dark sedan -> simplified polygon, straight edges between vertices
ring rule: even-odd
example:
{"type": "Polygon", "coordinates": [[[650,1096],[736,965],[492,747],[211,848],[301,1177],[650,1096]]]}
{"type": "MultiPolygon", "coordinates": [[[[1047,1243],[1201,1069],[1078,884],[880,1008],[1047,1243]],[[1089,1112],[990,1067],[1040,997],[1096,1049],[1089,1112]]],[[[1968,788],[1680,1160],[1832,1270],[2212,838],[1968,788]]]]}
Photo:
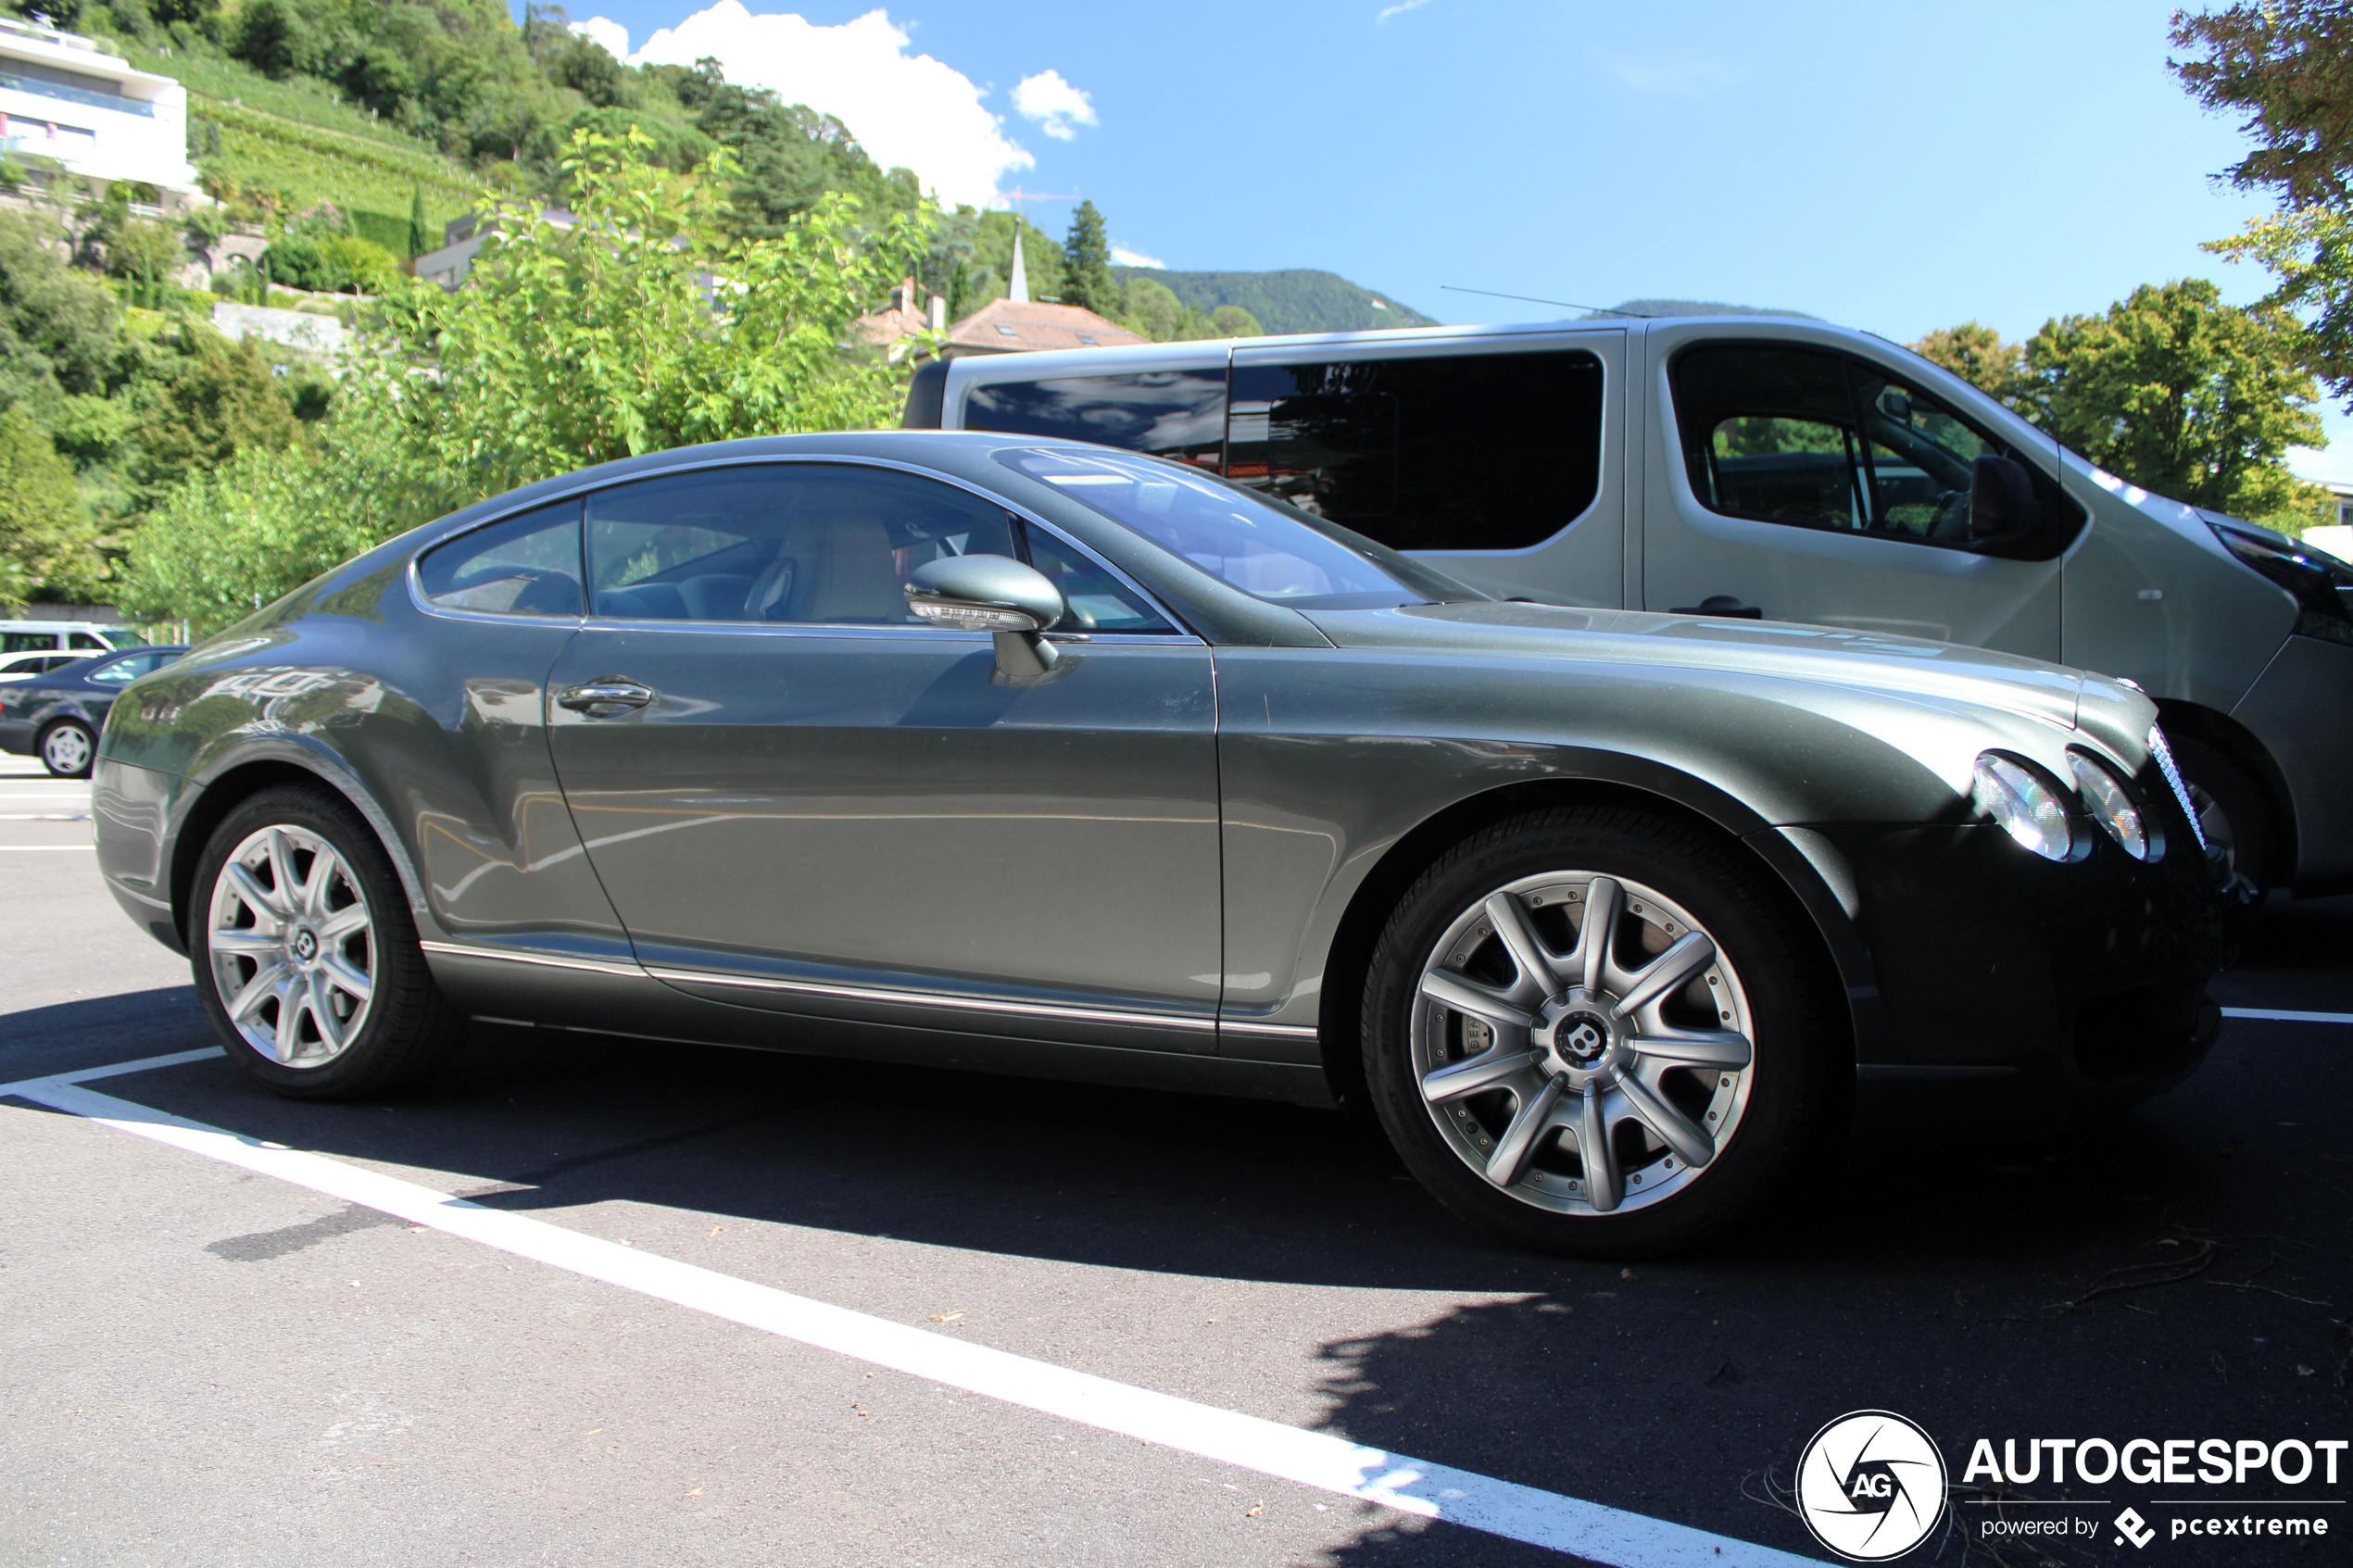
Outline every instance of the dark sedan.
{"type": "Polygon", "coordinates": [[[38,756],[52,776],[89,777],[96,751],[96,737],[114,701],[131,682],[170,664],[188,650],[182,646],[150,646],[74,660],[19,682],[0,683],[0,752],[38,756]]]}
{"type": "Polygon", "coordinates": [[[904,432],[756,440],[647,456],[537,483],[433,523],[351,561],[135,684],[106,725],[94,799],[100,870],[127,912],[192,959],[200,999],[230,1059],[275,1092],[315,1098],[374,1095],[446,1058],[472,1019],[1371,1107],[1415,1174],[1465,1217],[1529,1245],[1603,1254],[1680,1247],[1735,1222],[1855,1113],[1905,1134],[1937,1117],[2009,1128],[2114,1110],[2174,1085],[2203,1058],[2218,1018],[2203,993],[2220,946],[2214,878],[2147,698],[2123,683],[1982,650],[1812,627],[1495,601],[1353,533],[1211,474],[1107,448],[979,433],[904,432]]]}

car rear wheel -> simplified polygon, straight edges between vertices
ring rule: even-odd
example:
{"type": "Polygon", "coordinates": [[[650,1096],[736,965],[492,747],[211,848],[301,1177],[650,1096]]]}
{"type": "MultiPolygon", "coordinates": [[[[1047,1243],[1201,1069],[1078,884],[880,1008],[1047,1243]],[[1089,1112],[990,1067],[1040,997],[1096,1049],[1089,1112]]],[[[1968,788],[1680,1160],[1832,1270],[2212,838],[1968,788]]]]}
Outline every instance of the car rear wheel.
{"type": "Polygon", "coordinates": [[[311,787],[278,785],[234,807],[215,829],[199,861],[191,912],[190,952],[203,1009],[232,1061],[276,1093],[300,1098],[343,1098],[380,1093],[414,1079],[441,1061],[464,1035],[465,1020],[441,995],[425,963],[399,880],[376,836],[346,804],[311,787]]]}
{"type": "Polygon", "coordinates": [[[1577,809],[1531,814],[1482,830],[1439,859],[1403,897],[1377,946],[1366,987],[1363,1037],[1373,1102],[1400,1157],[1432,1193],[1466,1220],[1524,1246],[1572,1255],[1633,1258],[1686,1248],[1725,1230],[1775,1193],[1829,1126],[1847,1046],[1823,957],[1802,912],[1734,847],[1673,820],[1622,809],[1577,809]]]}
{"type": "Polygon", "coordinates": [[[73,778],[88,777],[92,772],[95,751],[94,735],[86,725],[76,720],[62,720],[43,731],[37,745],[38,754],[45,769],[52,776],[73,778]]]}

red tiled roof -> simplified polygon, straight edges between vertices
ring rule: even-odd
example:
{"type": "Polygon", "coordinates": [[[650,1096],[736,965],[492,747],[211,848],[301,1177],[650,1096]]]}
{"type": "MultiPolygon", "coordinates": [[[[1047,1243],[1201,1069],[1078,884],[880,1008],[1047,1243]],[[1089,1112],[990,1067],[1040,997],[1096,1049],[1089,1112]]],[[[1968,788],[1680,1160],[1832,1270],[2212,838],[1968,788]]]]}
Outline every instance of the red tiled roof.
{"type": "Polygon", "coordinates": [[[949,352],[994,353],[1131,345],[1149,341],[1091,311],[1076,306],[1000,298],[949,327],[949,352]]]}

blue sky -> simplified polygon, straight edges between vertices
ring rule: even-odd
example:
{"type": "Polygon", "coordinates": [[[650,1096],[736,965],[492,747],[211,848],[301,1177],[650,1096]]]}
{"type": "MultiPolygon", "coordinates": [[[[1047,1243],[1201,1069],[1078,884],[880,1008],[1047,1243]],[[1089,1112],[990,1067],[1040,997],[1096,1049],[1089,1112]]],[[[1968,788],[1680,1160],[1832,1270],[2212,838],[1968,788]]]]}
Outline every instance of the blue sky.
{"type": "MultiPolygon", "coordinates": [[[[1007,0],[993,4],[777,4],[766,0],[574,0],[573,19],[607,18],[643,50],[660,29],[685,29],[646,58],[718,52],[735,80],[763,82],[840,115],[864,141],[964,199],[1021,187],[1094,199],[1118,244],[1178,269],[1327,268],[1448,321],[1543,319],[1557,312],[1445,292],[1447,283],[1601,305],[1646,295],[1797,308],[1901,340],[1973,317],[2016,338],[2057,313],[2098,310],[2142,282],[2206,275],[2242,303],[2263,292],[2263,276],[2200,252],[2263,206],[2211,180],[2243,146],[2233,123],[2198,111],[2166,69],[2168,5],[2102,0],[1959,6],[1542,3],[1539,0],[1202,0],[1173,7],[1007,0]]],[[[2353,478],[2353,419],[2331,417],[2338,448],[2300,467],[2353,478]]],[[[1038,224],[1059,234],[1074,203],[1025,203],[1038,224]]]]}

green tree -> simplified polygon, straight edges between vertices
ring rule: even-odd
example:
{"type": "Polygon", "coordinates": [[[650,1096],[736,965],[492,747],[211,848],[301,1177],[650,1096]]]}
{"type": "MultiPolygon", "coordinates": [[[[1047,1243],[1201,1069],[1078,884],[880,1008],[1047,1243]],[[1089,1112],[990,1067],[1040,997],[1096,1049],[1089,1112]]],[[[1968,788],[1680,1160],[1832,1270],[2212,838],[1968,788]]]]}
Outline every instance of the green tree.
{"type": "Polygon", "coordinates": [[[95,579],[98,569],[94,537],[83,512],[72,469],[58,454],[50,435],[21,402],[0,413],[0,559],[13,563],[19,598],[31,591],[23,584],[70,591],[95,579]]]}
{"type": "Polygon", "coordinates": [[[45,390],[103,395],[122,383],[135,364],[135,356],[128,353],[120,332],[119,309],[104,286],[68,267],[57,253],[64,237],[56,224],[26,214],[0,211],[0,400],[12,401],[45,390]]]}
{"type": "Polygon", "coordinates": [[[106,272],[130,285],[135,301],[151,307],[160,304],[162,287],[188,259],[181,231],[161,222],[132,218],[119,228],[106,249],[106,272]]]}
{"type": "Polygon", "coordinates": [[[1124,324],[1153,342],[1176,341],[1181,335],[1188,314],[1187,307],[1164,285],[1149,279],[1131,277],[1125,294],[1125,307],[1119,315],[1124,324]]]}
{"type": "Polygon", "coordinates": [[[1209,321],[1215,336],[1245,337],[1264,335],[1264,330],[1252,313],[1240,307],[1222,304],[1210,313],[1209,321]]]}
{"type": "Polygon", "coordinates": [[[300,439],[301,427],[269,362],[251,340],[234,344],[207,327],[189,324],[176,337],[180,357],[166,380],[153,390],[150,410],[131,436],[139,449],[133,475],[148,495],[159,496],[195,472],[216,469],[244,448],[279,454],[300,439]]]}
{"type": "Polygon", "coordinates": [[[1996,330],[1971,320],[1953,328],[1936,330],[1909,345],[1913,351],[2020,411],[2032,414],[2034,404],[2024,344],[2006,341],[1996,330]]]}
{"type": "Polygon", "coordinates": [[[921,220],[899,216],[867,235],[856,199],[831,193],[774,237],[732,237],[724,198],[736,172],[730,152],[714,152],[711,178],[685,187],[646,161],[644,141],[578,133],[561,167],[574,225],[512,220],[483,252],[463,292],[414,286],[391,300],[345,384],[344,402],[371,405],[402,431],[417,473],[451,476],[455,488],[431,503],[451,505],[592,463],[685,445],[759,434],[881,426],[895,419],[905,378],[876,351],[845,348],[851,322],[922,242],[921,220]]]}
{"type": "Polygon", "coordinates": [[[422,185],[412,186],[412,199],[409,218],[409,233],[408,249],[410,257],[422,256],[437,246],[431,243],[422,185]]]}
{"type": "Polygon", "coordinates": [[[1119,307],[1119,291],[1110,270],[1109,251],[1102,217],[1090,200],[1085,200],[1076,211],[1063,250],[1063,270],[1059,296],[1062,302],[1109,316],[1119,307]]]}
{"type": "Polygon", "coordinates": [[[2269,187],[2287,207],[2344,207],[2353,196],[2353,10],[2341,0],[2261,0],[2260,4],[2240,3],[2202,13],[2174,12],[2171,42],[2189,56],[2168,61],[2192,95],[2209,110],[2245,113],[2242,130],[2257,145],[2225,173],[2240,188],[2269,187]]]}
{"type": "Polygon", "coordinates": [[[2193,279],[2161,285],[2145,285],[2101,315],[2071,316],[2050,320],[2024,347],[2033,403],[2046,430],[2095,463],[2147,489],[2184,502],[2253,519],[2282,518],[2302,525],[2317,495],[2292,476],[2282,461],[2289,447],[2320,447],[2325,440],[2314,406],[2319,389],[2303,361],[2303,334],[2296,320],[2275,306],[2237,308],[2222,305],[2212,282],[2193,279]]]}

